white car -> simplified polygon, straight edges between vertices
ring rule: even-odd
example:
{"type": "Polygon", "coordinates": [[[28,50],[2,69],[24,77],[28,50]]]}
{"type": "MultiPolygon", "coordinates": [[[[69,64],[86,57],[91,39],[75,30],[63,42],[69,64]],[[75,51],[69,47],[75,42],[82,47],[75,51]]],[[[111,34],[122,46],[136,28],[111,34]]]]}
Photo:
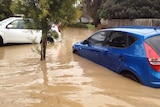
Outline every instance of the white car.
{"type": "MultiPolygon", "coordinates": [[[[8,43],[41,43],[42,37],[42,30],[38,30],[34,29],[32,25],[29,25],[33,23],[33,20],[28,20],[27,25],[26,23],[22,17],[11,17],[6,19],[5,19],[1,21],[0,22],[0,44],[1,46],[8,43]]],[[[51,29],[52,31],[56,31],[57,32],[59,37],[61,37],[61,34],[58,29],[60,28],[54,24],[53,24],[51,29]]],[[[47,41],[52,42],[54,42],[54,38],[52,37],[47,37],[47,41]]]]}

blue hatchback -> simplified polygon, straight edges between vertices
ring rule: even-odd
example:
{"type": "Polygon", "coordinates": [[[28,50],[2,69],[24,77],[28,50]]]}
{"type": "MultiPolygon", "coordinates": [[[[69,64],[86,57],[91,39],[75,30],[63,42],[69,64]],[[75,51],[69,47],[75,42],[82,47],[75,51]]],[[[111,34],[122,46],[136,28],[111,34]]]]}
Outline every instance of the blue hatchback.
{"type": "Polygon", "coordinates": [[[75,43],[73,46],[73,53],[75,53],[92,61],[96,63],[104,66],[115,72],[123,75],[143,84],[144,85],[157,88],[160,88],[160,28],[147,26],[123,26],[121,27],[111,28],[99,30],[85,40],[81,42],[75,43]]]}

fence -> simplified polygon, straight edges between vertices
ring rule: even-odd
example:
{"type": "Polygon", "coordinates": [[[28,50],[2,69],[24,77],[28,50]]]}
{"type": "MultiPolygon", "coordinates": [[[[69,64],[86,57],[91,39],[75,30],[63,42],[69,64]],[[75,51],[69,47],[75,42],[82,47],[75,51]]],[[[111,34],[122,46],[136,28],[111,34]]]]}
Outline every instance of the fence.
{"type": "Polygon", "coordinates": [[[110,27],[125,26],[135,25],[140,26],[159,26],[160,28],[160,19],[109,19],[105,20],[101,19],[101,23],[103,27],[108,28],[106,27],[110,27]]]}

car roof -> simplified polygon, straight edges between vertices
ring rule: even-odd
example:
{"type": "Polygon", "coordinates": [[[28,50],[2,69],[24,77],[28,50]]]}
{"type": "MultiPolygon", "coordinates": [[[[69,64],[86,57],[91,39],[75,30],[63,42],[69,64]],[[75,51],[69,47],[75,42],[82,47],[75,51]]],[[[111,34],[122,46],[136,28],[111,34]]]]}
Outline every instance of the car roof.
{"type": "Polygon", "coordinates": [[[6,25],[4,24],[9,24],[7,23],[16,19],[22,19],[22,17],[10,17],[8,18],[7,18],[1,21],[0,24],[0,25],[2,24],[6,25]]]}
{"type": "Polygon", "coordinates": [[[159,27],[149,26],[119,26],[121,27],[116,27],[104,29],[107,30],[118,31],[134,34],[135,36],[137,36],[135,35],[140,36],[144,38],[147,38],[151,36],[158,35],[160,34],[160,28],[159,27]]]}
{"type": "MultiPolygon", "coordinates": [[[[24,19],[21,17],[11,17],[4,19],[5,20],[17,19],[24,19]]],[[[2,19],[2,21],[3,21],[3,20],[2,19]]]]}

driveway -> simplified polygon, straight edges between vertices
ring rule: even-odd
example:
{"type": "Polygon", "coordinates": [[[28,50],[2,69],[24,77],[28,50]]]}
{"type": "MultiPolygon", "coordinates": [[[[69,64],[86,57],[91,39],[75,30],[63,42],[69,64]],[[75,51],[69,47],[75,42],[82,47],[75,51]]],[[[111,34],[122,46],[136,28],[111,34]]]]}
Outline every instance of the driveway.
{"type": "Polygon", "coordinates": [[[160,107],[160,89],[157,89],[144,86],[126,78],[119,75],[103,67],[83,58],[73,54],[71,48],[74,43],[78,41],[82,40],[87,37],[95,31],[85,29],[71,28],[67,28],[62,31],[63,38],[62,42],[56,42],[53,46],[53,44],[48,45],[47,52],[46,61],[40,61],[40,56],[35,52],[32,51],[40,45],[34,45],[30,44],[24,45],[17,45],[0,47],[0,107],[160,107]]]}

